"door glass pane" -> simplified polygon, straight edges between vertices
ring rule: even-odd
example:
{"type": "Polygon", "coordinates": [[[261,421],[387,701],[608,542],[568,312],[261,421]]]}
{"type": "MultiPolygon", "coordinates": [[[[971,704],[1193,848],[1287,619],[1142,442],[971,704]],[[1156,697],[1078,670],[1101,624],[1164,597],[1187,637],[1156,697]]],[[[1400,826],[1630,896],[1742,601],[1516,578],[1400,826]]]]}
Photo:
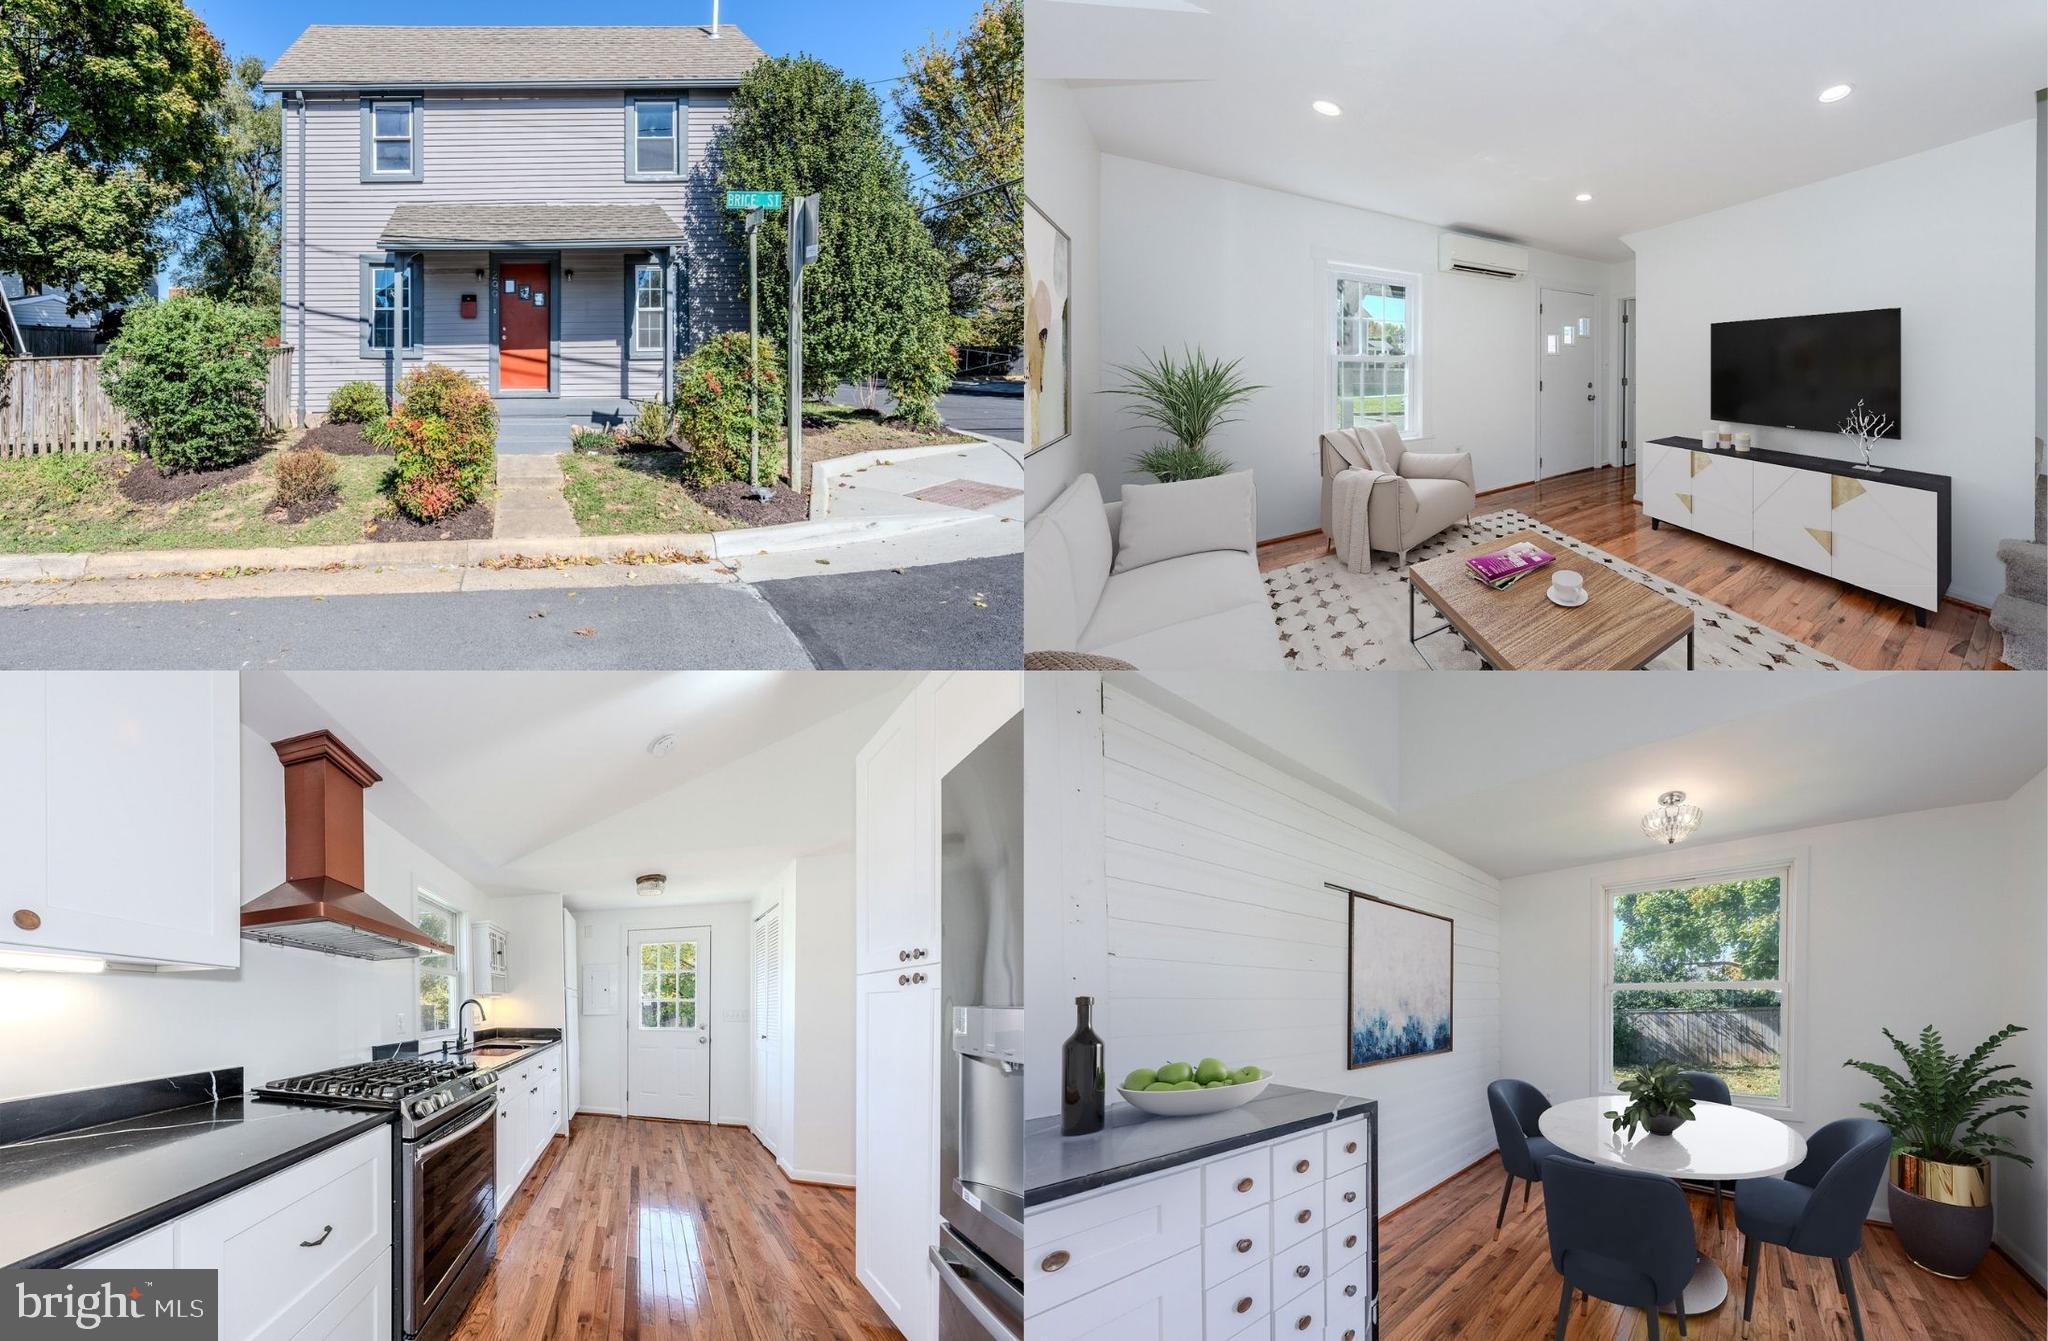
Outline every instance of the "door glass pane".
{"type": "Polygon", "coordinates": [[[684,972],[678,976],[678,986],[677,995],[682,998],[689,999],[694,999],[696,995],[696,976],[694,972],[684,972]]]}
{"type": "Polygon", "coordinates": [[[641,969],[646,970],[656,968],[658,964],[659,945],[649,943],[642,946],[640,954],[641,960],[641,969]]]}
{"type": "Polygon", "coordinates": [[[686,1002],[681,1004],[679,1018],[680,1027],[687,1029],[696,1027],[696,1007],[694,1002],[686,1002]]]}
{"type": "Polygon", "coordinates": [[[655,1028],[658,1022],[657,1017],[658,1008],[655,1002],[649,1001],[643,1001],[641,1008],[641,1024],[643,1028],[655,1028]]]}

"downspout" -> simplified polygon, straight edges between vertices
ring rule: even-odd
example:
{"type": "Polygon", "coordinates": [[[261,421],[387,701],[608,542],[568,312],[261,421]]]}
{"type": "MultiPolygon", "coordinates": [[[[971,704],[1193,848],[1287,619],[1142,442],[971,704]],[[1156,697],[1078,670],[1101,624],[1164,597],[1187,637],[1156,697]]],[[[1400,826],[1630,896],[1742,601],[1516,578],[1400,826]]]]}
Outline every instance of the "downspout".
{"type": "Polygon", "coordinates": [[[674,370],[676,358],[675,326],[676,314],[675,288],[677,271],[675,249],[671,247],[666,249],[664,269],[664,308],[663,405],[674,405],[674,370]]]}
{"type": "Polygon", "coordinates": [[[306,174],[305,159],[306,137],[306,99],[304,90],[296,92],[297,144],[293,161],[297,185],[297,223],[296,246],[298,254],[296,294],[297,320],[297,337],[294,355],[298,426],[307,427],[306,324],[306,174]]]}

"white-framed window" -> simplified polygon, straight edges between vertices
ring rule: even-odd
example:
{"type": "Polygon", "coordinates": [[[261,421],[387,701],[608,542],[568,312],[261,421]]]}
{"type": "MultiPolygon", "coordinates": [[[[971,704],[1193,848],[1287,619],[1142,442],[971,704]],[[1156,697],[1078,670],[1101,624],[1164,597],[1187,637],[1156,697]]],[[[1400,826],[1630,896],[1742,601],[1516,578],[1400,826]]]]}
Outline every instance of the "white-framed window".
{"type": "Polygon", "coordinates": [[[1726,1082],[1736,1105],[1790,1112],[1795,1098],[1795,944],[1799,910],[1793,864],[1790,860],[1606,887],[1600,930],[1604,971],[1596,1085],[1616,1088],[1621,1077],[1657,1060],[1672,1060],[1684,1070],[1710,1072],[1726,1082]]]}
{"type": "Polygon", "coordinates": [[[411,176],[415,169],[415,106],[411,99],[372,102],[371,111],[371,172],[377,175],[411,176]]]}
{"type": "Polygon", "coordinates": [[[1367,423],[1392,423],[1405,438],[1421,437],[1421,308],[1419,275],[1332,263],[1325,274],[1323,319],[1328,362],[1324,418],[1329,428],[1348,428],[1367,423]]]}
{"type": "Polygon", "coordinates": [[[456,1033],[458,1003],[463,999],[461,913],[424,890],[416,891],[415,923],[424,933],[455,947],[455,953],[426,955],[415,960],[419,1035],[423,1039],[456,1033]]]}
{"type": "Polygon", "coordinates": [[[633,267],[632,351],[633,355],[659,357],[664,353],[663,326],[665,310],[662,266],[656,264],[640,263],[633,267]]]}
{"type": "Polygon", "coordinates": [[[634,98],[629,100],[629,177],[676,177],[681,171],[681,104],[677,98],[634,98]]]}
{"type": "Polygon", "coordinates": [[[637,998],[641,1029],[693,1029],[698,1027],[697,943],[694,939],[643,943],[640,950],[637,998]]]}

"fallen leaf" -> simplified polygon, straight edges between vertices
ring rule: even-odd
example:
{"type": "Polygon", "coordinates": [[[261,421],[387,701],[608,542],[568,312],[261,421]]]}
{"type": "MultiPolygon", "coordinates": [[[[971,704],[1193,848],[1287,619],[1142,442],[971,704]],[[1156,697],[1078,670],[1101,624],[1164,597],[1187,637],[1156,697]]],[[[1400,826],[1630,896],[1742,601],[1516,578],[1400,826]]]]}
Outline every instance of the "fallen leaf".
{"type": "Polygon", "coordinates": [[[539,610],[529,614],[528,619],[543,619],[547,617],[547,611],[543,610],[539,610]]]}
{"type": "Polygon", "coordinates": [[[593,627],[576,628],[573,632],[578,636],[590,637],[595,635],[596,631],[593,627]]]}
{"type": "Polygon", "coordinates": [[[829,565],[830,561],[828,559],[818,558],[814,562],[819,565],[829,565]]]}

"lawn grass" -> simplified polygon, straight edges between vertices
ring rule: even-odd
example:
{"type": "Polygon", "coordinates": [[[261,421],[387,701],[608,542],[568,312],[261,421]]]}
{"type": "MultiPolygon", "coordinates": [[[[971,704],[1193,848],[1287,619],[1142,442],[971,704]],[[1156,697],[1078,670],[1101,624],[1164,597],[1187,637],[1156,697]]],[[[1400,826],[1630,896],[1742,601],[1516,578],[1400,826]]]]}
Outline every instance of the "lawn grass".
{"type": "MultiPolygon", "coordinates": [[[[1734,1067],[1717,1069],[1713,1072],[1727,1082],[1733,1095],[1744,1095],[1754,1097],[1778,1097],[1780,1090],[1780,1073],[1778,1067],[1734,1067]]],[[[1616,1089],[1619,1092],[1622,1081],[1634,1073],[1635,1067],[1617,1067],[1614,1074],[1616,1089]]]]}
{"type": "Polygon", "coordinates": [[[335,508],[295,524],[271,517],[274,453],[265,456],[251,474],[170,504],[138,504],[119,492],[118,475],[137,458],[126,452],[0,459],[0,553],[97,552],[199,548],[244,548],[352,543],[363,539],[366,523],[393,512],[383,488],[393,462],[382,455],[336,457],[339,502],[335,508]]]}
{"type": "Polygon", "coordinates": [[[597,535],[710,532],[729,528],[734,524],[694,500],[681,485],[683,453],[676,451],[635,451],[613,455],[572,452],[563,455],[564,495],[582,535],[597,535]]]}
{"type": "Polygon", "coordinates": [[[806,402],[803,411],[805,420],[804,459],[807,466],[824,460],[864,452],[974,442],[974,438],[944,429],[930,430],[914,428],[898,420],[886,419],[877,412],[857,406],[806,402]]]}

